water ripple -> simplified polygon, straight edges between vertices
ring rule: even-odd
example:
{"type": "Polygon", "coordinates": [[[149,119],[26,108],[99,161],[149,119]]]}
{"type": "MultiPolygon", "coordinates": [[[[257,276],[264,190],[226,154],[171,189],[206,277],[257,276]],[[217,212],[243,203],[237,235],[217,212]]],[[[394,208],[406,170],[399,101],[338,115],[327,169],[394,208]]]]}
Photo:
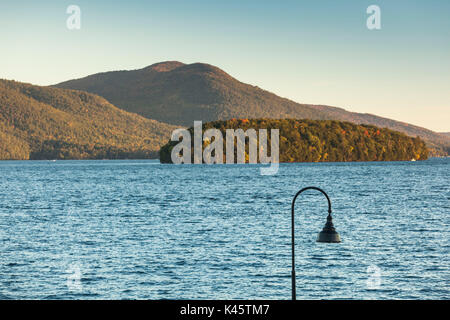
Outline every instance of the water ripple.
{"type": "Polygon", "coordinates": [[[290,208],[292,197],[300,188],[311,185],[324,188],[332,199],[335,224],[343,240],[340,245],[315,244],[315,237],[324,225],[327,206],[322,195],[312,192],[303,193],[296,203],[296,265],[298,298],[311,299],[450,299],[449,228],[450,160],[433,160],[422,162],[293,164],[282,164],[277,176],[260,176],[258,166],[171,166],[143,160],[137,161],[58,161],[50,164],[44,161],[0,161],[0,239],[2,246],[0,261],[0,299],[290,299],[290,208]]]}

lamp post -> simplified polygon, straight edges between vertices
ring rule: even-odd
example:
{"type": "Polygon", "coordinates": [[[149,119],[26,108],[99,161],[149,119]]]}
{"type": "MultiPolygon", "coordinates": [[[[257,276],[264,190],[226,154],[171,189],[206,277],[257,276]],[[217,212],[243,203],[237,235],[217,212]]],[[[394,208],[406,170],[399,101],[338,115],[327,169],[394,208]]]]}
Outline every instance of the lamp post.
{"type": "Polygon", "coordinates": [[[303,192],[310,189],[319,191],[324,194],[328,202],[328,212],[327,221],[322,231],[319,233],[316,242],[333,243],[337,243],[341,242],[340,236],[336,231],[333,225],[331,213],[331,202],[327,194],[320,188],[311,186],[304,188],[297,192],[293,199],[292,203],[291,214],[291,226],[292,248],[292,300],[296,300],[296,292],[295,259],[295,245],[294,212],[294,208],[295,202],[298,196],[303,192]]]}

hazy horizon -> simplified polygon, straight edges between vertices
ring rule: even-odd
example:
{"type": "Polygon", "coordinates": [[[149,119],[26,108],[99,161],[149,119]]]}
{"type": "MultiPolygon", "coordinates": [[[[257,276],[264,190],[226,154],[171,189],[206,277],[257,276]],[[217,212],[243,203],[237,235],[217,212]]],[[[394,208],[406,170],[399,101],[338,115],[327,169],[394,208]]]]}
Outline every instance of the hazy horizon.
{"type": "Polygon", "coordinates": [[[3,47],[0,77],[40,85],[49,85],[105,71],[139,69],[158,62],[174,60],[186,63],[200,62],[215,65],[240,81],[254,85],[300,103],[316,104],[340,107],[350,111],[373,114],[427,128],[439,132],[450,132],[450,58],[450,22],[446,14],[450,8],[450,3],[443,1],[345,1],[338,3],[332,1],[267,3],[252,1],[242,3],[235,1],[213,3],[205,1],[174,2],[152,1],[148,2],[130,1],[126,4],[103,1],[44,1],[37,3],[30,1],[0,4],[0,24],[4,41],[8,45],[3,47]],[[381,30],[370,30],[366,28],[367,6],[377,4],[381,10],[381,30]],[[81,30],[69,30],[66,26],[67,6],[77,4],[81,10],[81,30]]]}

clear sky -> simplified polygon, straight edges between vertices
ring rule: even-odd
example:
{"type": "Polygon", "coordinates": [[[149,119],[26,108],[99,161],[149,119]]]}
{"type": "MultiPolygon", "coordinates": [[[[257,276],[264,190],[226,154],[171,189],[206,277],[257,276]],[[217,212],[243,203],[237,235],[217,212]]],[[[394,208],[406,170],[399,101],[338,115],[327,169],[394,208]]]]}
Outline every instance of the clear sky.
{"type": "Polygon", "coordinates": [[[382,0],[274,1],[250,0],[160,1],[96,1],[90,0],[26,1],[0,1],[0,33],[2,44],[0,51],[0,78],[47,85],[104,71],[141,68],[157,62],[175,60],[186,63],[203,62],[216,65],[241,81],[255,85],[298,102],[339,106],[351,111],[371,113],[422,126],[437,131],[450,131],[450,1],[382,0]],[[81,30],[70,30],[66,27],[67,7],[73,3],[81,8],[81,30]],[[366,26],[367,6],[377,4],[381,10],[381,30],[369,30],[366,26]]]}

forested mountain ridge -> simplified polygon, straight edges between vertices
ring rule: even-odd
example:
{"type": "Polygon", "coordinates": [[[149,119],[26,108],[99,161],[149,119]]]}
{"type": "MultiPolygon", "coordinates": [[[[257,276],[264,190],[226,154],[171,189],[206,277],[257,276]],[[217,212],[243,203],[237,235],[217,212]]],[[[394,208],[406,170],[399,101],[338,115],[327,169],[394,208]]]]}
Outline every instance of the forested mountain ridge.
{"type": "Polygon", "coordinates": [[[8,80],[0,80],[0,159],[87,159],[148,158],[156,158],[159,148],[170,137],[170,133],[175,127],[170,125],[147,119],[135,114],[129,113],[114,106],[102,97],[86,92],[48,87],[44,87],[8,80]]]}
{"type": "MultiPolygon", "coordinates": [[[[250,128],[255,129],[267,129],[268,135],[267,149],[270,149],[270,129],[279,129],[279,156],[280,162],[335,162],[358,161],[395,161],[424,160],[428,158],[428,150],[423,140],[418,137],[413,138],[399,132],[370,125],[357,125],[347,122],[327,120],[308,120],[286,119],[277,120],[269,119],[234,119],[226,121],[215,121],[203,124],[203,130],[215,128],[220,130],[223,136],[224,164],[225,160],[226,129],[241,129],[245,131],[250,128]]],[[[171,153],[174,146],[179,143],[176,141],[170,141],[160,150],[160,162],[165,163],[171,163],[171,153]]],[[[246,157],[248,161],[248,140],[246,146],[246,157]]],[[[191,138],[193,135],[193,128],[190,128],[191,138]]],[[[203,148],[208,145],[204,143],[203,148]]],[[[193,139],[191,141],[193,149],[193,139]]]]}
{"type": "Polygon", "coordinates": [[[143,69],[106,72],[92,75],[83,78],[59,83],[56,87],[75,89],[91,92],[102,96],[118,107],[131,112],[137,113],[145,117],[168,123],[185,126],[192,126],[194,120],[210,121],[219,120],[228,120],[232,118],[266,118],[279,119],[286,118],[347,121],[357,124],[367,124],[388,128],[405,133],[413,137],[419,136],[425,140],[430,148],[433,155],[447,155],[450,151],[450,137],[410,124],[381,117],[375,115],[350,112],[340,108],[321,105],[301,104],[281,97],[255,86],[243,83],[234,78],[222,70],[212,65],[200,63],[186,64],[175,61],[156,63],[143,69]]]}

